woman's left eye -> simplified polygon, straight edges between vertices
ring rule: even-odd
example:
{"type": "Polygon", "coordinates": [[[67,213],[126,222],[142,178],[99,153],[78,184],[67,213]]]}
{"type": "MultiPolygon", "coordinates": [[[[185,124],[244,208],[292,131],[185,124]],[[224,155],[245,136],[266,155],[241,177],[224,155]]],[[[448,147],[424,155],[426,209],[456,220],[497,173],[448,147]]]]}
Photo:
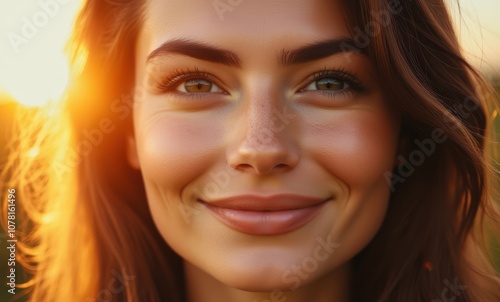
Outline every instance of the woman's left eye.
{"type": "Polygon", "coordinates": [[[223,92],[223,90],[209,80],[200,78],[194,78],[192,79],[186,80],[176,87],[176,90],[185,93],[202,93],[219,92],[223,92]]]}
{"type": "Polygon", "coordinates": [[[321,91],[325,91],[332,92],[346,90],[352,87],[346,82],[348,81],[343,80],[333,77],[323,77],[318,79],[317,79],[311,83],[302,90],[307,91],[312,91],[316,90],[321,91]]]}
{"type": "Polygon", "coordinates": [[[356,76],[349,72],[341,69],[342,70],[324,70],[320,72],[313,74],[310,80],[309,84],[300,90],[302,92],[312,92],[310,91],[318,92],[324,94],[329,97],[335,97],[340,96],[347,93],[352,93],[361,92],[365,90],[364,86],[356,76]]]}

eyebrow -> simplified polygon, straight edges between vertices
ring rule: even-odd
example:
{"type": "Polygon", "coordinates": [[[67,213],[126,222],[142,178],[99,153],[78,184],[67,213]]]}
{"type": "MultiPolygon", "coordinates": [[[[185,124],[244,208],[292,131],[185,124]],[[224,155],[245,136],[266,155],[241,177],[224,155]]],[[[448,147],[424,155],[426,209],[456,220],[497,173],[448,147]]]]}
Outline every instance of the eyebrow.
{"type": "Polygon", "coordinates": [[[336,39],[313,42],[313,43],[307,45],[294,50],[283,50],[280,59],[282,65],[291,65],[313,61],[325,58],[339,53],[346,52],[363,53],[361,49],[355,46],[354,40],[347,38],[343,39],[336,39]]]}
{"type": "MultiPolygon", "coordinates": [[[[234,52],[199,42],[186,39],[175,39],[166,42],[151,52],[147,58],[147,62],[159,57],[173,53],[189,56],[194,58],[226,65],[230,66],[241,67],[241,60],[234,52]]],[[[314,42],[305,46],[292,50],[282,50],[279,60],[282,65],[291,65],[313,61],[328,57],[343,52],[363,53],[360,48],[355,47],[354,40],[345,38],[347,39],[334,39],[314,42]]]]}
{"type": "Polygon", "coordinates": [[[173,39],[175,40],[168,41],[164,43],[149,54],[147,58],[147,62],[153,60],[153,59],[162,55],[167,55],[171,53],[175,53],[188,56],[206,61],[210,61],[226,65],[240,67],[241,65],[241,61],[235,53],[228,50],[221,49],[213,46],[194,41],[183,39],[173,39]]]}

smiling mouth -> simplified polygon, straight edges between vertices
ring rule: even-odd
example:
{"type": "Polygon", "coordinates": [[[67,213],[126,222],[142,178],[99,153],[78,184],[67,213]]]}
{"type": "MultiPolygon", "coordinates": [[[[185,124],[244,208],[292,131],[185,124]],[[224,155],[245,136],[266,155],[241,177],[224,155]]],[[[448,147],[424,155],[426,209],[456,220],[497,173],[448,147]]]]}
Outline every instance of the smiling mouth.
{"type": "Polygon", "coordinates": [[[235,196],[223,199],[208,201],[199,200],[199,202],[206,206],[217,219],[230,228],[239,232],[254,235],[275,235],[287,233],[295,230],[303,226],[313,219],[322,209],[326,203],[332,199],[331,197],[326,199],[289,194],[281,194],[270,196],[246,195],[235,196]]]}

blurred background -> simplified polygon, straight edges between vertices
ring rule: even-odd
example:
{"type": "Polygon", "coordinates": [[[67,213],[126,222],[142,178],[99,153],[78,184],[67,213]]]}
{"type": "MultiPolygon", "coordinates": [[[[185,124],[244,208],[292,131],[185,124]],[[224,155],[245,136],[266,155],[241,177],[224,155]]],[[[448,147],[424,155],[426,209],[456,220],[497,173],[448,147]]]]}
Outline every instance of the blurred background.
{"type": "MultiPolygon", "coordinates": [[[[63,94],[68,81],[69,71],[68,62],[65,52],[65,44],[73,25],[75,15],[81,4],[81,0],[42,0],[38,1],[26,0],[0,0],[0,170],[7,156],[7,141],[12,135],[12,125],[15,114],[21,110],[35,110],[49,101],[59,99],[63,94]]],[[[455,0],[446,0],[449,4],[464,51],[469,60],[489,79],[500,95],[500,19],[498,15],[500,8],[500,0],[460,0],[460,9],[455,0]]],[[[5,234],[0,231],[0,276],[7,274],[7,255],[5,234]]],[[[7,292],[4,281],[0,287],[0,302],[12,297],[7,292]]],[[[495,248],[497,252],[497,267],[500,267],[500,245],[497,239],[495,248]]],[[[496,117],[495,126],[500,135],[500,118],[496,117]]],[[[17,282],[24,281],[19,273],[17,282]]],[[[497,147],[500,140],[496,137],[497,147]]]]}

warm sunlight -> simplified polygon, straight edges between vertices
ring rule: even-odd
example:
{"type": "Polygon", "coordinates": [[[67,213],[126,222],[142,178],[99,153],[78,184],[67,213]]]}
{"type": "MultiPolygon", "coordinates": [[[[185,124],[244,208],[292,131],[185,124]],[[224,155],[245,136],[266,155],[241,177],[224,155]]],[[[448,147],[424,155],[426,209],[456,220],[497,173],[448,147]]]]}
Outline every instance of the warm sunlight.
{"type": "Polygon", "coordinates": [[[469,60],[484,73],[498,73],[500,70],[500,56],[498,52],[500,48],[500,20],[497,15],[500,10],[500,1],[478,0],[460,0],[460,9],[458,8],[456,0],[448,0],[455,23],[456,29],[459,39],[463,46],[464,52],[469,60]]]}
{"type": "Polygon", "coordinates": [[[67,57],[64,51],[64,46],[70,34],[75,14],[80,5],[80,0],[54,0],[32,1],[8,1],[0,0],[0,7],[0,65],[0,90],[4,91],[25,106],[40,106],[52,100],[58,100],[64,92],[68,79],[69,70],[67,57]]]}

